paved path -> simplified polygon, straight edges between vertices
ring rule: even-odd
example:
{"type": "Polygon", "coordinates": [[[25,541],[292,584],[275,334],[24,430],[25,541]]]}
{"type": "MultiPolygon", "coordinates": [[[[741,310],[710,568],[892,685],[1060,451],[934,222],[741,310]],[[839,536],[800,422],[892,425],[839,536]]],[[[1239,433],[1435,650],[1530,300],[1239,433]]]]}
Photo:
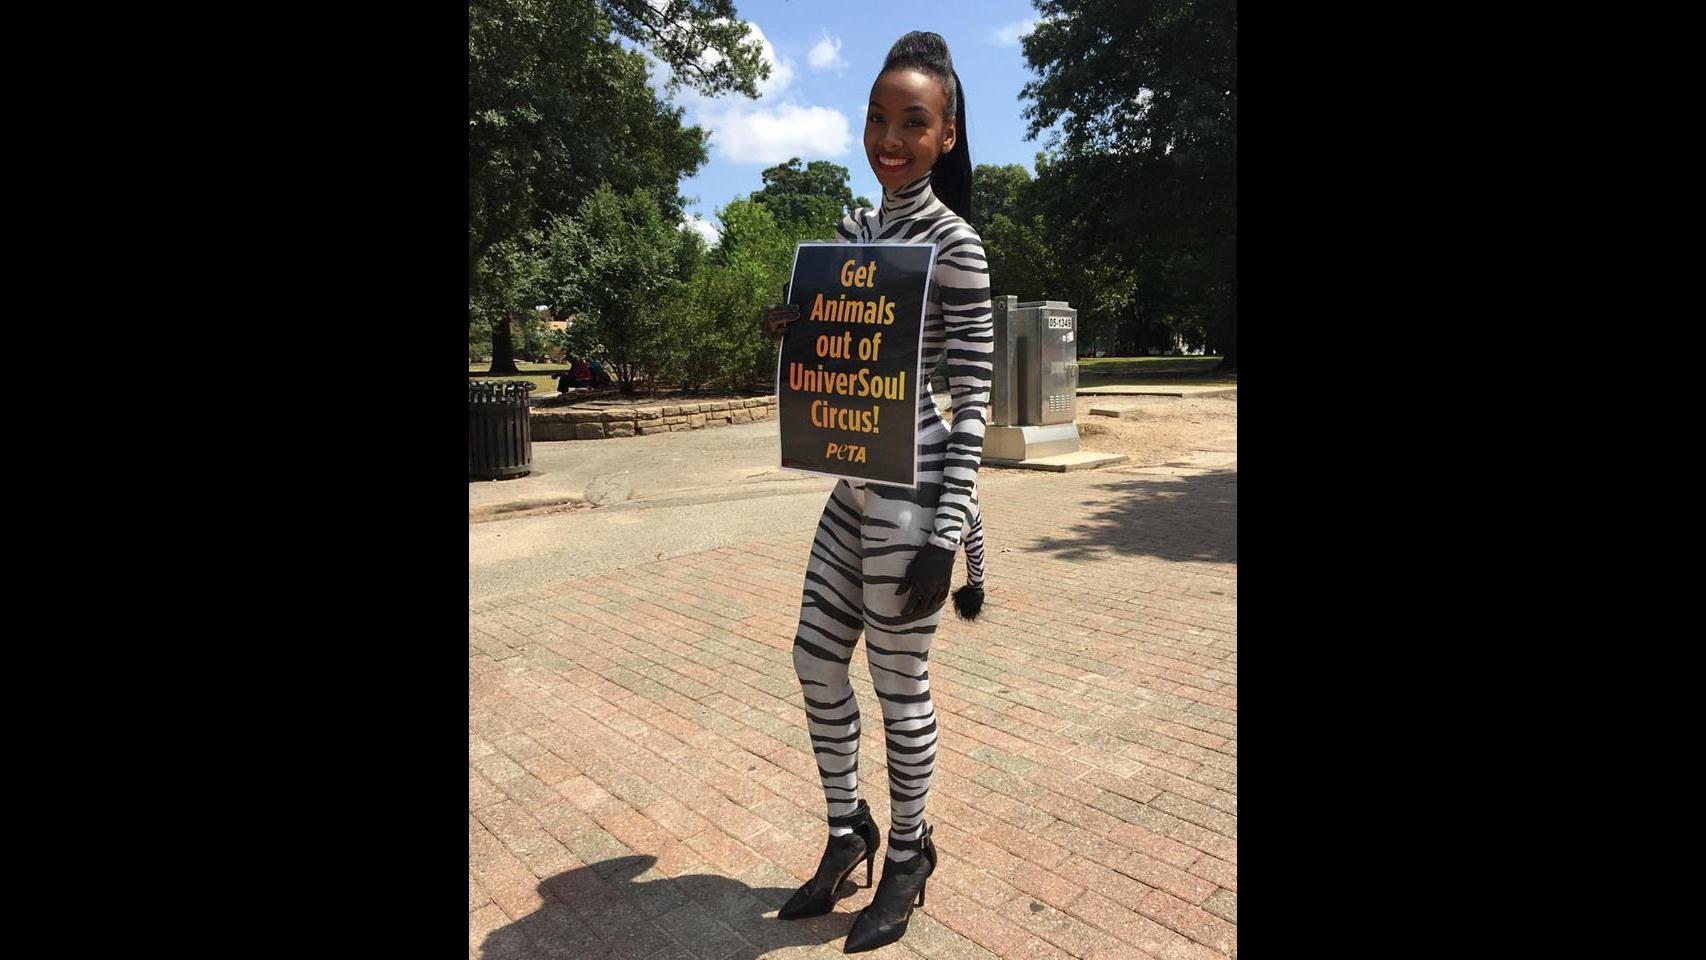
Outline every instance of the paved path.
{"type": "MultiPolygon", "coordinates": [[[[469,602],[555,585],[568,578],[716,548],[787,529],[813,529],[834,480],[777,468],[778,429],[774,420],[687,432],[601,440],[534,442],[532,475],[515,480],[469,482],[469,602]]],[[[983,497],[1030,471],[989,468],[979,474],[983,497]]]]}
{"type": "MultiPolygon", "coordinates": [[[[869,955],[875,958],[1142,958],[1205,960],[1236,955],[1236,454],[1222,450],[1183,466],[1029,475],[987,485],[982,498],[990,544],[989,603],[976,625],[945,618],[931,655],[931,678],[942,738],[928,812],[942,858],[905,940],[869,955]]],[[[813,871],[825,837],[824,809],[789,653],[814,511],[803,521],[793,512],[715,547],[561,579],[544,587],[470,603],[470,957],[548,957],[695,960],[838,957],[849,923],[871,894],[862,888],[826,917],[789,923],[774,919],[776,908],[813,871]]],[[[868,724],[861,747],[863,793],[886,830],[887,786],[881,724],[868,724]]],[[[862,656],[851,667],[857,697],[873,717],[877,703],[862,656]]]]}

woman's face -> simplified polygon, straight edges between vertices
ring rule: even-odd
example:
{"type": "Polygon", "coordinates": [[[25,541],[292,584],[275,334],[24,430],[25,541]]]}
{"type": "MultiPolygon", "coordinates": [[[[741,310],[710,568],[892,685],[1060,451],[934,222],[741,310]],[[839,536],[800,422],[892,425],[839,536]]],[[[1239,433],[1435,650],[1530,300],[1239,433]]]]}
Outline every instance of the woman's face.
{"type": "Polygon", "coordinates": [[[956,141],[955,121],[946,112],[946,93],[940,81],[915,69],[899,68],[880,74],[872,88],[863,140],[871,168],[885,191],[892,191],[920,177],[932,169],[938,157],[952,149],[956,141]]]}

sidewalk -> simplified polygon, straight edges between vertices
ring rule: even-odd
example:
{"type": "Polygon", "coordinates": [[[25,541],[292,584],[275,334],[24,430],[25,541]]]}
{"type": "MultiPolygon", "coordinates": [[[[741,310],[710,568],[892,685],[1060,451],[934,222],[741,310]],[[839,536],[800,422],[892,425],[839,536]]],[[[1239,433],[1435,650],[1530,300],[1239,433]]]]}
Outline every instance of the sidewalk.
{"type": "MultiPolygon", "coordinates": [[[[930,676],[941,736],[927,815],[942,859],[905,938],[871,958],[1150,958],[1201,960],[1237,955],[1236,455],[1189,467],[1127,468],[1029,477],[984,490],[990,592],[983,616],[972,626],[946,615],[932,651],[930,676]]],[[[822,919],[776,921],[775,910],[814,869],[825,838],[824,809],[790,653],[812,524],[792,521],[758,538],[470,604],[470,956],[712,960],[838,956],[852,916],[871,899],[863,888],[822,919]]],[[[886,832],[888,799],[881,723],[868,722],[860,748],[862,793],[886,832]]],[[[868,717],[879,714],[863,656],[853,657],[853,685],[868,717]]]]}

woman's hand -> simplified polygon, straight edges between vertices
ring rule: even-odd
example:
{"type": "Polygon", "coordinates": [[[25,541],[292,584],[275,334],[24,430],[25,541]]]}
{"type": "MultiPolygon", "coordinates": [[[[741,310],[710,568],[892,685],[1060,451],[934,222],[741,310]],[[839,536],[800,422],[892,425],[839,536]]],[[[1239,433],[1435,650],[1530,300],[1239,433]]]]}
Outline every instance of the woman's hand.
{"type": "Polygon", "coordinates": [[[771,304],[764,313],[761,321],[765,334],[775,340],[781,341],[789,324],[797,320],[800,314],[800,309],[797,305],[789,304],[771,304]]]}
{"type": "Polygon", "coordinates": [[[941,607],[948,594],[956,552],[927,543],[921,546],[896,588],[896,596],[910,594],[903,603],[901,614],[905,618],[927,615],[941,607]]]}

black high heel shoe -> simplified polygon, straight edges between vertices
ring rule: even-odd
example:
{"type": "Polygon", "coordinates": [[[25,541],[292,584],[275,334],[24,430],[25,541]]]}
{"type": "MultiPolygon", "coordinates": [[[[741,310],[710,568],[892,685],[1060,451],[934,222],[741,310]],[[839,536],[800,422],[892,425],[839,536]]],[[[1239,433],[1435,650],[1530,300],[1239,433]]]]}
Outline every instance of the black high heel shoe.
{"type": "Polygon", "coordinates": [[[875,856],[881,841],[881,835],[865,801],[861,799],[852,815],[828,818],[830,827],[848,826],[853,828],[853,833],[839,836],[831,835],[820,863],[813,877],[796,891],[778,912],[778,919],[798,919],[819,916],[831,912],[838,897],[836,892],[862,858],[866,862],[867,872],[865,887],[870,888],[875,856]]]}
{"type": "Polygon", "coordinates": [[[885,867],[871,903],[858,914],[846,938],[844,952],[848,954],[867,951],[895,942],[903,937],[907,929],[913,908],[924,906],[926,882],[936,867],[937,855],[931,838],[931,826],[925,824],[918,839],[900,842],[890,836],[890,849],[915,849],[919,854],[905,861],[885,860],[885,867]]]}

